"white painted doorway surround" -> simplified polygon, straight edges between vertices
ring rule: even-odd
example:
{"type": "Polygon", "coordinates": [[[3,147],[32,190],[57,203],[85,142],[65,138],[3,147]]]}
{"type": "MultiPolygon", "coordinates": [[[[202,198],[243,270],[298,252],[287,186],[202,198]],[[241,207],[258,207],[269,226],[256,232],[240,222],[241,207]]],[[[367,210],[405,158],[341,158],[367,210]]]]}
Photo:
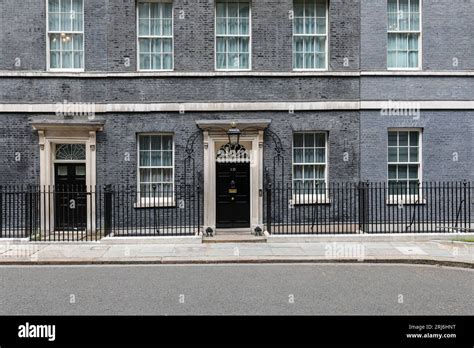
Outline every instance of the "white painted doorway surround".
{"type": "MultiPolygon", "coordinates": [[[[57,144],[85,144],[85,153],[86,181],[87,191],[91,190],[95,190],[96,180],[96,132],[103,130],[104,122],[100,121],[95,122],[48,120],[36,120],[31,123],[33,129],[37,131],[39,139],[40,185],[41,191],[45,195],[41,201],[41,229],[52,232],[55,228],[54,224],[55,220],[53,189],[55,182],[55,173],[54,169],[55,161],[55,150],[57,144]]],[[[95,209],[94,200],[87,199],[87,232],[95,231],[95,209]]]]}
{"type": "Polygon", "coordinates": [[[198,127],[203,130],[203,146],[204,156],[203,163],[204,171],[203,175],[204,183],[204,231],[207,227],[211,227],[215,232],[216,220],[216,160],[217,152],[223,144],[228,143],[228,137],[226,131],[234,125],[241,130],[240,144],[244,145],[250,156],[250,225],[252,230],[258,225],[263,225],[263,180],[264,166],[263,157],[264,131],[272,121],[260,119],[261,120],[202,120],[196,121],[198,127]]]}

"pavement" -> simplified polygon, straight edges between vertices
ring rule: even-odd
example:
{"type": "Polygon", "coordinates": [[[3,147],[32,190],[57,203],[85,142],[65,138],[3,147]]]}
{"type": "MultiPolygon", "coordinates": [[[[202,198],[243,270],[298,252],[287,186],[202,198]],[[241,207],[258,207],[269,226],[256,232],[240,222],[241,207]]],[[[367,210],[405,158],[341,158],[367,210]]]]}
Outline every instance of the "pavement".
{"type": "Polygon", "coordinates": [[[156,242],[152,239],[140,240],[128,240],[110,239],[105,241],[82,243],[38,243],[15,240],[0,240],[0,265],[81,264],[162,264],[257,263],[331,263],[336,262],[405,263],[430,264],[474,268],[474,243],[462,242],[443,239],[437,240],[435,235],[432,240],[396,239],[387,236],[385,241],[376,238],[354,239],[301,240],[287,238],[284,242],[248,243],[206,243],[196,242],[196,239],[182,239],[176,244],[169,238],[166,243],[156,242]]]}

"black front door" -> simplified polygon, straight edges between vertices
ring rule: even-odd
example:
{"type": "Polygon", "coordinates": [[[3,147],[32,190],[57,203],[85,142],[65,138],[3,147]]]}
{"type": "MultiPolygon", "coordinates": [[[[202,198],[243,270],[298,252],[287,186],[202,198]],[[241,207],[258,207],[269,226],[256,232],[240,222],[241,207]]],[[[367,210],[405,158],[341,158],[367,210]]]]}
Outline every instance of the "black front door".
{"type": "Polygon", "coordinates": [[[55,163],[55,230],[84,230],[86,227],[87,202],[86,187],[86,169],[85,164],[73,163],[67,163],[63,164],[55,163]]]}
{"type": "Polygon", "coordinates": [[[250,227],[250,163],[216,163],[216,228],[239,228],[250,227]]]}

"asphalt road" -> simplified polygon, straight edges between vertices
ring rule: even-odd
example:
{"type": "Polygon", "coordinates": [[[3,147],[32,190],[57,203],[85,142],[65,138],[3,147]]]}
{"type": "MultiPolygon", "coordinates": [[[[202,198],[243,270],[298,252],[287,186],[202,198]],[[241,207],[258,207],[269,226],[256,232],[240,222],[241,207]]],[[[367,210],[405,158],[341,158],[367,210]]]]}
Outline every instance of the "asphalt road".
{"type": "Polygon", "coordinates": [[[474,270],[430,266],[355,264],[274,264],[270,265],[179,265],[119,266],[8,266],[0,267],[0,315],[110,315],[119,314],[126,315],[249,314],[262,315],[279,314],[322,315],[373,314],[466,315],[474,315],[474,270]]]}

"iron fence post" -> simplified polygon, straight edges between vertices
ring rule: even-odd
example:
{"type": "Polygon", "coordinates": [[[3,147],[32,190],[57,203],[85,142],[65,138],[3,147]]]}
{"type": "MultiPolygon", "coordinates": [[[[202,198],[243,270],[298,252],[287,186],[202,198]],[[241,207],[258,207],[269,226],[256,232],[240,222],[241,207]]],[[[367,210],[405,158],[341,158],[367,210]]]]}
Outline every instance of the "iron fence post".
{"type": "Polygon", "coordinates": [[[359,182],[358,192],[359,194],[358,204],[359,206],[359,230],[363,232],[367,232],[368,230],[368,193],[369,183],[367,182],[359,182]]]}
{"type": "Polygon", "coordinates": [[[0,186],[0,238],[3,237],[3,188],[4,187],[0,186]]]}
{"type": "Polygon", "coordinates": [[[271,208],[272,202],[272,191],[271,184],[268,184],[266,188],[266,212],[267,232],[271,234],[272,230],[271,226],[272,224],[272,206],[271,208]]]}
{"type": "Polygon", "coordinates": [[[112,189],[110,184],[106,184],[108,185],[104,185],[104,210],[103,208],[104,214],[104,236],[106,236],[110,234],[112,226],[112,189]]]}

